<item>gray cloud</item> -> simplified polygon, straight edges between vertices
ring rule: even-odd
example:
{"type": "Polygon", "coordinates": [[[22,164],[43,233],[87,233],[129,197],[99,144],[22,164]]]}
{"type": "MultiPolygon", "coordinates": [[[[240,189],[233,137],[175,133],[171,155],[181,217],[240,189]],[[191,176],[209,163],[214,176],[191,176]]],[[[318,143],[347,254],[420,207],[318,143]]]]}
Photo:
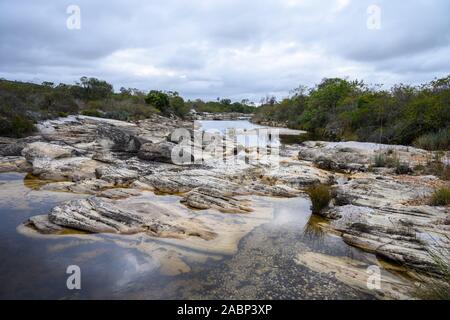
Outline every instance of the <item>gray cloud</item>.
{"type": "Polygon", "coordinates": [[[256,1],[220,0],[170,0],[145,2],[134,0],[113,0],[103,3],[88,0],[70,1],[23,1],[3,0],[0,4],[0,77],[22,80],[73,82],[83,75],[100,77],[112,82],[117,89],[124,85],[147,90],[153,88],[178,91],[189,98],[213,98],[226,96],[236,99],[248,97],[256,101],[266,94],[286,95],[290,89],[301,84],[312,85],[324,77],[346,76],[365,80],[370,83],[383,83],[390,85],[396,82],[419,83],[449,73],[450,33],[450,3],[445,0],[412,0],[407,2],[398,0],[323,0],[260,0],[256,1]],[[81,7],[82,30],[67,30],[66,25],[66,9],[71,3],[81,7]],[[369,30],[366,26],[368,5],[377,4],[381,9],[381,30],[369,30]]]}

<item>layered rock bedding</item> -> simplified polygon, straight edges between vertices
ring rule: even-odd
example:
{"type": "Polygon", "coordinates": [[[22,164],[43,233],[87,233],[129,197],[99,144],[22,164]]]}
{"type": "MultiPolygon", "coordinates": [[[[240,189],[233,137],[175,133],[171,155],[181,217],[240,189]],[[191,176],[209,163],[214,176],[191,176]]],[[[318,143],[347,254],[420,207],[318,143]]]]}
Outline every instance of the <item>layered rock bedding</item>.
{"type": "MultiPolygon", "coordinates": [[[[345,242],[413,269],[433,273],[438,272],[435,263],[428,253],[431,248],[450,249],[450,208],[429,206],[427,200],[435,189],[448,183],[435,176],[413,175],[410,171],[397,173],[394,168],[374,168],[374,157],[381,155],[395,155],[397,160],[410,166],[426,165],[432,155],[426,151],[409,147],[350,142],[345,143],[311,142],[281,147],[278,163],[239,161],[219,161],[174,163],[172,155],[182,143],[170,137],[174,131],[181,128],[193,133],[194,127],[192,122],[155,116],[149,119],[132,123],[84,116],[72,116],[40,123],[37,135],[23,139],[0,138],[0,172],[18,171],[28,173],[30,177],[46,181],[37,187],[43,190],[71,192],[88,195],[85,199],[73,200],[53,208],[49,214],[32,218],[24,224],[37,232],[45,234],[59,234],[64,227],[91,233],[142,234],[151,237],[174,239],[196,239],[200,241],[213,241],[222,235],[201,217],[202,210],[211,209],[226,215],[252,216],[258,209],[252,205],[252,196],[284,197],[306,197],[305,189],[312,185],[326,183],[332,186],[334,199],[322,215],[330,220],[322,226],[341,235],[345,242]],[[146,201],[142,194],[149,193],[179,195],[180,203],[193,215],[184,215],[163,206],[146,201]]],[[[228,160],[237,157],[249,158],[246,148],[236,148],[233,153],[224,155],[228,160]]],[[[208,148],[191,140],[188,161],[198,151],[204,151],[208,148]]],[[[440,160],[448,163],[448,153],[440,160]]]]}

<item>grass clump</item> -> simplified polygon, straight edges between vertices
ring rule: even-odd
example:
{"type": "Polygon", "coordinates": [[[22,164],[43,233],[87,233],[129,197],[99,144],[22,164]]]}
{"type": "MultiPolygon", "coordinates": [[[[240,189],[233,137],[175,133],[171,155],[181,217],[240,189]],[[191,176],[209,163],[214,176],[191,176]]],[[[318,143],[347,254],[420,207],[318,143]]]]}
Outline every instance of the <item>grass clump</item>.
{"type": "Polygon", "coordinates": [[[326,208],[327,208],[332,198],[331,190],[330,186],[324,184],[320,184],[308,188],[307,191],[306,191],[310,198],[312,203],[312,207],[311,207],[313,214],[319,214],[326,208]]]}
{"type": "Polygon", "coordinates": [[[435,150],[448,150],[450,147],[450,134],[448,129],[442,129],[434,133],[430,133],[422,135],[415,139],[413,143],[414,146],[419,148],[432,151],[435,150]]]}
{"type": "Polygon", "coordinates": [[[412,171],[408,163],[402,162],[400,160],[398,156],[392,150],[388,150],[388,152],[386,153],[379,153],[375,155],[373,162],[373,167],[378,168],[393,168],[395,169],[395,173],[401,175],[410,174],[412,171]]]}
{"type": "Polygon", "coordinates": [[[432,196],[431,201],[431,205],[436,206],[443,206],[450,205],[450,187],[443,187],[436,190],[435,191],[432,196]]]}
{"type": "MultiPolygon", "coordinates": [[[[450,248],[437,243],[433,246],[426,249],[427,252],[434,264],[433,277],[418,275],[421,282],[420,286],[418,288],[417,294],[418,298],[430,300],[450,300],[450,248]]],[[[445,241],[450,241],[449,237],[445,236],[445,241]]]]}
{"type": "Polygon", "coordinates": [[[4,118],[0,117],[0,136],[16,137],[20,138],[30,134],[35,131],[34,122],[29,119],[23,116],[19,115],[15,115],[10,118],[4,118]]]}
{"type": "Polygon", "coordinates": [[[374,159],[373,167],[379,168],[386,167],[386,163],[387,163],[386,159],[386,155],[382,154],[376,154],[374,158],[374,159]]]}

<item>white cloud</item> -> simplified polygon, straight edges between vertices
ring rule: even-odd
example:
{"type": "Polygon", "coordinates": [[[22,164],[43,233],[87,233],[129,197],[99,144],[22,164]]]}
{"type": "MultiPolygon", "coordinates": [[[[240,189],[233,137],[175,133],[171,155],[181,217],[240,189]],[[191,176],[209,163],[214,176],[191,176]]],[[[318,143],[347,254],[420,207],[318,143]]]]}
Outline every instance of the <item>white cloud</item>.
{"type": "Polygon", "coordinates": [[[176,90],[190,98],[213,98],[226,96],[236,99],[248,97],[256,101],[262,96],[270,93],[282,96],[298,84],[312,85],[325,77],[346,76],[389,85],[398,82],[420,83],[449,72],[446,55],[450,50],[450,4],[447,0],[375,1],[382,9],[382,29],[374,32],[366,28],[367,8],[374,0],[249,0],[245,1],[235,0],[166,0],[146,2],[135,0],[112,0],[106,5],[87,0],[77,1],[81,9],[82,27],[80,31],[66,30],[66,8],[70,1],[24,1],[3,0],[0,5],[0,77],[23,80],[36,79],[71,82],[84,75],[102,78],[113,83],[117,89],[124,85],[144,89],[159,89],[176,90]]]}

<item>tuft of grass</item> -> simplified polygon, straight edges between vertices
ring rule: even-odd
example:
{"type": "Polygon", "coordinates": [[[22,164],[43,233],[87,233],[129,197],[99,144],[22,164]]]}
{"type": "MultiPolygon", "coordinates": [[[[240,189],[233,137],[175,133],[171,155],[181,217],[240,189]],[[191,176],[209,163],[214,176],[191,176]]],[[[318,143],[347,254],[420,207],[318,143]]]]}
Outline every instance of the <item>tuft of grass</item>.
{"type": "MultiPolygon", "coordinates": [[[[422,282],[419,287],[417,293],[418,298],[432,300],[450,300],[450,248],[442,246],[437,243],[435,246],[427,248],[427,252],[435,266],[435,277],[431,278],[428,276],[419,275],[419,278],[422,282]]],[[[450,241],[450,240],[447,236],[445,241],[450,241]]]]}
{"type": "Polygon", "coordinates": [[[389,150],[388,149],[387,154],[383,153],[379,153],[375,155],[373,163],[373,167],[378,168],[382,168],[384,167],[389,168],[393,168],[395,169],[395,173],[398,174],[403,175],[411,173],[412,171],[408,163],[402,162],[400,161],[398,157],[393,150],[389,150]]]}
{"type": "Polygon", "coordinates": [[[442,129],[434,133],[425,134],[421,136],[414,140],[413,145],[419,148],[432,151],[435,150],[448,150],[450,147],[450,135],[448,129],[442,129]]]}
{"type": "Polygon", "coordinates": [[[326,208],[327,208],[332,198],[330,186],[323,184],[313,186],[309,187],[306,191],[310,198],[312,203],[312,207],[311,207],[313,214],[319,214],[326,208]]]}
{"type": "Polygon", "coordinates": [[[385,155],[380,153],[375,155],[374,160],[373,167],[380,168],[386,167],[386,163],[387,163],[385,155]]]}
{"type": "Polygon", "coordinates": [[[404,175],[412,173],[412,169],[410,168],[409,164],[402,162],[398,162],[395,167],[395,173],[400,175],[404,175]]]}
{"type": "Polygon", "coordinates": [[[82,110],[81,113],[82,115],[96,117],[102,117],[102,113],[99,110],[95,109],[84,109],[86,110],[82,110]]]}
{"type": "Polygon", "coordinates": [[[29,119],[25,116],[21,115],[15,115],[8,119],[0,116],[0,136],[4,136],[20,138],[28,135],[35,131],[34,122],[29,119]]]}
{"type": "Polygon", "coordinates": [[[445,206],[450,204],[450,188],[448,187],[443,187],[436,190],[435,191],[432,196],[431,201],[431,205],[436,206],[445,206]]]}

